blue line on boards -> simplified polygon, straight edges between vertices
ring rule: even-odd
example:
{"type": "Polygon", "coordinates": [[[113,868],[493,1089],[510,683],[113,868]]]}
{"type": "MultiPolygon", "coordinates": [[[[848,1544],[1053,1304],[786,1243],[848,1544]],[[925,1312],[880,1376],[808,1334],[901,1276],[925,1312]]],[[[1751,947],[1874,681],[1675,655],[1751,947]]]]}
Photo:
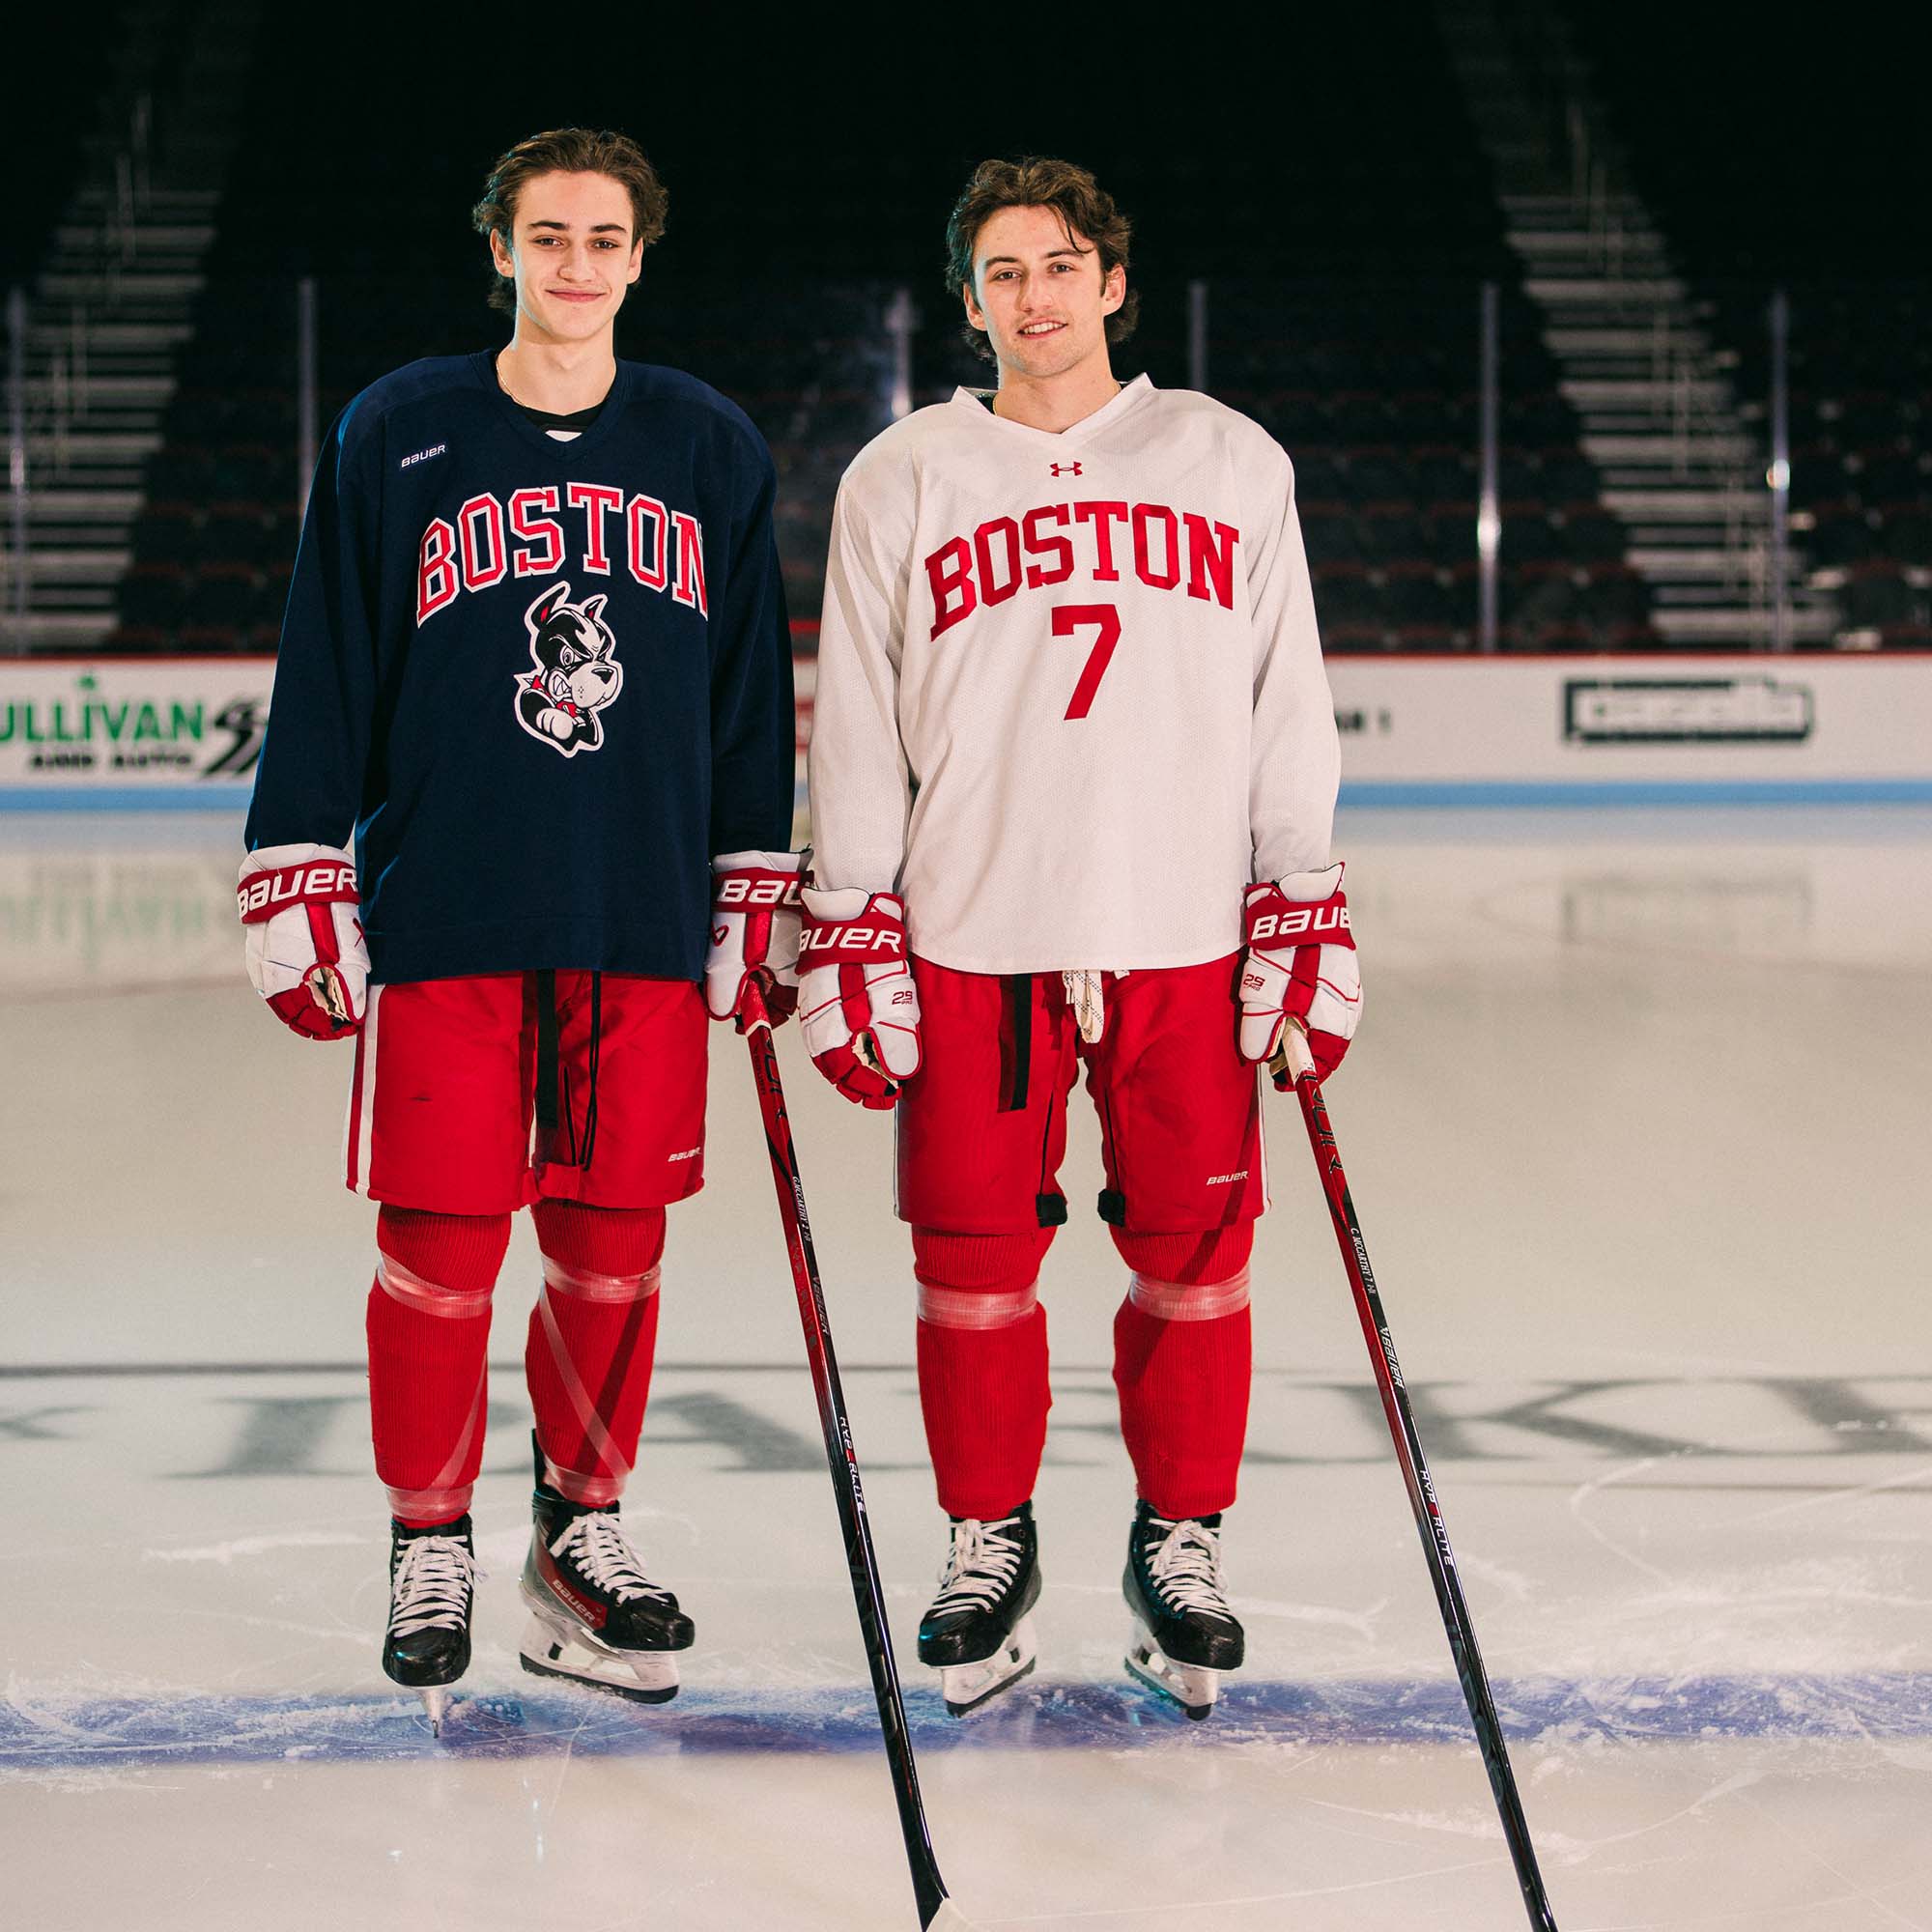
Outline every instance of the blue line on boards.
{"type": "Polygon", "coordinates": [[[44,812],[159,811],[210,810],[244,814],[250,798],[251,784],[232,782],[152,786],[66,786],[60,787],[0,786],[0,811],[44,812]]]}
{"type": "MultiPolygon", "coordinates": [[[[1684,805],[1932,804],[1932,778],[1923,779],[1785,781],[1344,781],[1337,803],[1346,808],[1524,808],[1684,805]]],[[[213,811],[244,812],[250,796],[247,784],[170,786],[33,787],[0,785],[0,812],[213,811]]],[[[795,809],[805,805],[804,787],[795,787],[795,809]]]]}
{"type": "Polygon", "coordinates": [[[1337,802],[1344,808],[1657,806],[1661,805],[1918,804],[1932,802],[1932,778],[1922,779],[1841,780],[1488,781],[1343,781],[1337,802]]]}

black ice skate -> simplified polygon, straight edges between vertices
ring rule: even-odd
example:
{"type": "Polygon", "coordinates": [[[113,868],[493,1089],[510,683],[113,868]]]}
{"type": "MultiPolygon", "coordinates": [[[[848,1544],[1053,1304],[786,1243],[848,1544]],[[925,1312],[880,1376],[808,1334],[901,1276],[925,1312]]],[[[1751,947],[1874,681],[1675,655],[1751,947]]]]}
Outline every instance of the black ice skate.
{"type": "Polygon", "coordinates": [[[416,1529],[392,1521],[389,1622],[383,1654],[384,1671],[398,1685],[418,1690],[434,1731],[439,1732],[455,1685],[467,1670],[470,1657],[470,1620],[473,1596],[474,1564],[470,1518],[467,1515],[449,1522],[416,1529]]]}
{"type": "Polygon", "coordinates": [[[1220,1673],[1238,1667],[1244,1660],[1244,1634],[1222,1593],[1219,1571],[1220,1514],[1178,1521],[1158,1517],[1144,1500],[1137,1505],[1122,1589],[1134,1621],[1125,1666],[1136,1679],[1180,1705],[1190,1719],[1206,1719],[1216,1700],[1220,1673]]]}
{"type": "Polygon", "coordinates": [[[919,1627],[918,1654],[922,1662],[940,1669],[943,1697],[952,1716],[963,1716],[1034,1670],[1037,1656],[1030,1613],[1041,1591],[1031,1501],[1009,1517],[995,1520],[954,1518],[940,1590],[919,1627]]]}
{"type": "Polygon", "coordinates": [[[693,1645],[695,1629],[671,1593],[651,1583],[622,1531],[615,1502],[594,1510],[571,1502],[544,1484],[539,1451],[532,1542],[521,1579],[521,1593],[533,1613],[520,1645],[526,1671],[584,1683],[639,1701],[660,1703],[673,1698],[679,1687],[675,1653],[693,1645]]]}

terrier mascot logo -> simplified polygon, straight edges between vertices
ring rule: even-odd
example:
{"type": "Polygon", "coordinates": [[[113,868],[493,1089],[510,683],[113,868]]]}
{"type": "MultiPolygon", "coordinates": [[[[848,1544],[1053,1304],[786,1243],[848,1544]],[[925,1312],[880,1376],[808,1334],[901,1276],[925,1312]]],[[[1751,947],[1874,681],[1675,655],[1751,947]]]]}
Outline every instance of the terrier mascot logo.
{"type": "Polygon", "coordinates": [[[525,614],[534,673],[518,675],[515,707],[518,722],[525,730],[567,757],[603,746],[604,732],[599,714],[616,698],[622,686],[622,668],[613,657],[615,639],[601,615],[607,600],[603,594],[589,596],[580,606],[570,603],[570,583],[560,581],[540,594],[525,614]]]}

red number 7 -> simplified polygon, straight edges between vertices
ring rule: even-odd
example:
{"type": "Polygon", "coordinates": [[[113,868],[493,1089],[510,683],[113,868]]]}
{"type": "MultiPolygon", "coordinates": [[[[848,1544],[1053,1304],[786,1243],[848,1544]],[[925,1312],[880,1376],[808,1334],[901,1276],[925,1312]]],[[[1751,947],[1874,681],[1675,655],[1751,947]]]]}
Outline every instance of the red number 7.
{"type": "Polygon", "coordinates": [[[1069,637],[1081,626],[1095,625],[1099,635],[1082,669],[1064,718],[1069,721],[1086,718],[1122,630],[1116,605],[1056,606],[1052,611],[1052,632],[1055,637],[1069,637]]]}

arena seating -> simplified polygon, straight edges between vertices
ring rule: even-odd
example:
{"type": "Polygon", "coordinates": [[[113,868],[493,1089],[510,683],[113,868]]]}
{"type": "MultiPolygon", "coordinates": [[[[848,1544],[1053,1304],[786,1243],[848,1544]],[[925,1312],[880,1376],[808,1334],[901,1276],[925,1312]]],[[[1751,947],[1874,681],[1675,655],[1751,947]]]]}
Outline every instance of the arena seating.
{"type": "MultiPolygon", "coordinates": [[[[1932,300],[1932,282],[1839,281],[1788,286],[1792,521],[1806,547],[1814,583],[1838,591],[1850,641],[1918,647],[1932,616],[1932,354],[1921,320],[1932,300]]],[[[1744,383],[1760,391],[1769,384],[1769,340],[1762,289],[1727,283],[1713,288],[1709,302],[1714,321],[1736,350],[1744,383]]]]}
{"type": "MultiPolygon", "coordinates": [[[[1275,433],[1293,455],[1329,649],[1468,649],[1474,644],[1478,289],[1487,278],[1502,285],[1503,644],[1516,648],[1597,647],[1643,636],[1644,607],[1520,285],[1492,185],[1426,6],[1403,0],[1394,13],[1270,26],[1219,98],[1162,95],[1160,121],[1124,124],[1102,72],[1074,104],[1057,87],[995,105],[867,90],[850,47],[764,80],[759,141],[742,140],[687,93],[604,84],[611,118],[642,134],[673,186],[672,223],[620,326],[620,352],[693,369],[743,404],[771,443],[781,475],[779,533],[793,615],[816,618],[831,498],[850,455],[889,421],[892,346],[883,322],[895,287],[913,295],[915,401],[982,379],[940,279],[942,216],[978,154],[1058,148],[1093,162],[1135,217],[1143,325],[1118,364],[1170,385],[1187,380],[1187,282],[1208,282],[1208,386],[1275,433]],[[863,134],[840,152],[808,99],[814,85],[867,103],[863,134]]],[[[294,282],[316,278],[323,416],[384,368],[499,338],[479,244],[462,219],[486,157],[534,117],[481,47],[434,46],[440,114],[433,137],[416,124],[402,58],[370,67],[288,22],[268,22],[261,59],[294,62],[305,85],[257,100],[239,154],[163,447],[153,457],[122,608],[127,632],[267,647],[295,543],[294,282]],[[317,138],[335,84],[351,89],[387,145],[317,138]]],[[[597,119],[596,83],[573,99],[573,118],[597,119]]],[[[1128,89],[1150,86],[1144,48],[1128,89]]]]}
{"type": "Polygon", "coordinates": [[[1787,293],[1792,524],[1818,586],[1836,592],[1844,618],[1838,644],[1923,647],[1932,619],[1932,341],[1923,320],[1932,310],[1932,152],[1922,138],[1922,63],[1876,57],[1868,32],[1785,34],[1776,22],[1637,0],[1612,11],[1573,4],[1568,10],[1635,185],[1658,214],[1716,341],[1731,355],[1746,417],[1763,431],[1772,378],[1769,311],[1774,289],[1787,293]]]}

